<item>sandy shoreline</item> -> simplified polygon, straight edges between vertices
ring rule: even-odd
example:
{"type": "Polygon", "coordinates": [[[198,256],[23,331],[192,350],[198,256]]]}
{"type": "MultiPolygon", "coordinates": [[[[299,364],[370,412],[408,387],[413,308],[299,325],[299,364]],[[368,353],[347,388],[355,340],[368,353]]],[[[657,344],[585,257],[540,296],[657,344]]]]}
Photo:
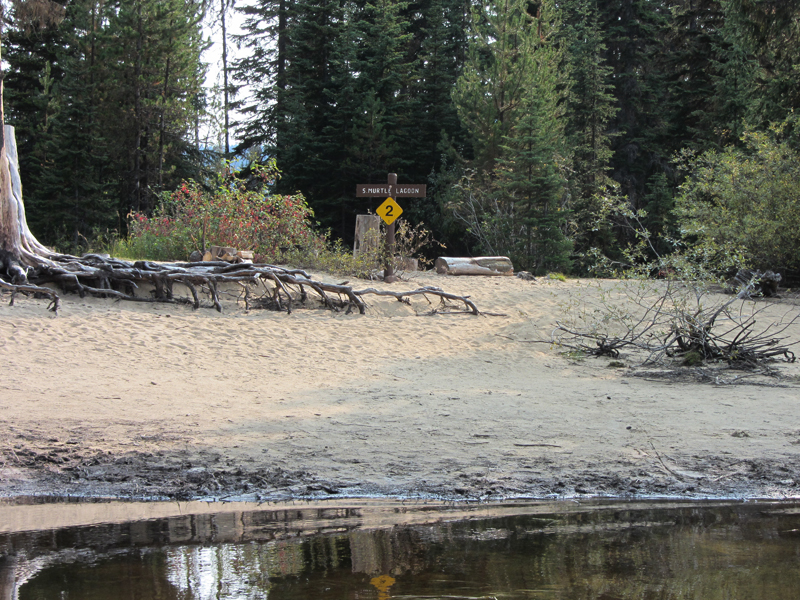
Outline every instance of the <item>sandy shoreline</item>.
{"type": "MultiPolygon", "coordinates": [[[[481,310],[507,316],[425,315],[430,306],[420,297],[409,305],[372,297],[367,315],[334,314],[321,310],[299,310],[291,315],[256,310],[248,312],[231,295],[222,314],[180,306],[139,304],[64,296],[60,316],[49,315],[46,300],[19,298],[12,308],[0,294],[0,358],[4,367],[0,391],[0,495],[106,495],[128,498],[227,498],[269,500],[339,496],[437,497],[446,499],[555,498],[576,496],[793,497],[800,495],[799,365],[778,364],[783,380],[766,381],[744,378],[731,385],[642,377],[641,369],[609,368],[610,359],[575,359],[529,340],[547,339],[568,298],[589,294],[597,282],[524,281],[516,278],[459,278],[422,274],[388,289],[436,285],[458,294],[469,294],[481,310]]],[[[798,308],[796,302],[774,303],[775,316],[798,308]]],[[[800,340],[800,326],[794,325],[788,335],[800,340]]]]}

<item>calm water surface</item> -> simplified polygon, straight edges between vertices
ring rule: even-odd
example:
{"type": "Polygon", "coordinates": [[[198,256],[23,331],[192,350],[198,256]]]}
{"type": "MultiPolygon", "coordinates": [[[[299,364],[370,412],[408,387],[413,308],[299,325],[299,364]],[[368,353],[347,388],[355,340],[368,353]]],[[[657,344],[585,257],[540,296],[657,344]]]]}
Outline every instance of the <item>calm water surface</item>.
{"type": "Polygon", "coordinates": [[[370,505],[303,505],[275,508],[240,505],[216,512],[193,513],[187,504],[166,518],[120,522],[116,516],[96,525],[97,517],[73,516],[77,524],[46,528],[51,508],[31,507],[32,513],[0,509],[0,600],[101,599],[366,599],[414,598],[669,599],[794,599],[800,597],[800,504],[775,502],[595,503],[568,502],[463,506],[386,503],[370,505]]]}

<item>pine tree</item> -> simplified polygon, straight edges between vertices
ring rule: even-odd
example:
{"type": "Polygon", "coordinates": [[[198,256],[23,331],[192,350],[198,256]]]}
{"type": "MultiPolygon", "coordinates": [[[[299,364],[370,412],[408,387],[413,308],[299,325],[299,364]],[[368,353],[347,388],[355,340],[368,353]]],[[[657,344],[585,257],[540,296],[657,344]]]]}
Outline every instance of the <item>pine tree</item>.
{"type": "Polygon", "coordinates": [[[611,122],[611,131],[616,134],[612,142],[613,157],[611,163],[615,180],[619,183],[621,192],[635,209],[640,209],[650,176],[669,168],[670,154],[663,144],[668,125],[664,108],[668,103],[667,74],[663,66],[668,20],[668,6],[659,0],[598,0],[606,33],[607,63],[613,70],[614,92],[619,110],[611,122]]]}
{"type": "Polygon", "coordinates": [[[349,27],[345,17],[345,6],[338,0],[299,0],[294,7],[293,24],[288,33],[284,89],[280,90],[280,112],[274,111],[272,115],[275,142],[273,151],[283,175],[277,188],[290,194],[300,190],[308,198],[317,216],[325,226],[340,229],[341,208],[335,199],[344,192],[339,182],[346,141],[342,137],[347,127],[335,126],[336,121],[344,117],[337,103],[337,88],[347,85],[347,54],[341,54],[349,27]]]}
{"type": "Polygon", "coordinates": [[[725,0],[724,7],[727,20],[729,39],[743,48],[752,58],[752,77],[748,94],[746,121],[750,126],[764,128],[770,123],[782,122],[791,111],[800,108],[800,91],[797,80],[800,69],[800,0],[775,1],[751,0],[725,0]]]}
{"type": "Polygon", "coordinates": [[[542,60],[545,53],[552,53],[552,48],[540,48],[537,57],[538,75],[524,104],[524,112],[512,135],[507,138],[496,174],[498,178],[497,189],[502,192],[506,201],[513,203],[514,221],[510,238],[516,244],[512,248],[512,261],[521,268],[539,273],[569,270],[572,244],[564,232],[568,216],[564,204],[564,182],[556,163],[564,152],[563,121],[560,117],[557,71],[557,59],[542,60]]]}
{"type": "Polygon", "coordinates": [[[200,90],[203,72],[200,65],[202,4],[181,0],[118,0],[106,3],[108,35],[115,40],[103,48],[107,69],[103,74],[107,108],[116,114],[104,114],[103,120],[110,137],[118,142],[109,158],[118,166],[130,165],[121,182],[123,201],[122,207],[147,212],[154,206],[155,195],[182,177],[192,174],[194,166],[188,155],[192,148],[190,133],[193,114],[192,99],[200,90]]]}
{"type": "Polygon", "coordinates": [[[104,138],[99,118],[102,99],[99,90],[101,62],[98,56],[102,16],[102,3],[95,0],[83,0],[72,4],[62,25],[65,45],[57,60],[65,72],[60,87],[60,111],[54,119],[53,131],[46,143],[41,172],[33,180],[41,197],[39,201],[31,204],[31,214],[37,214],[42,221],[42,232],[45,239],[58,240],[59,244],[76,252],[81,243],[80,235],[89,236],[93,230],[118,227],[117,200],[113,194],[113,169],[109,168],[107,150],[111,141],[104,138]]]}
{"type": "Polygon", "coordinates": [[[294,0],[259,0],[236,8],[246,17],[242,27],[244,33],[236,40],[245,51],[235,62],[232,68],[233,81],[249,89],[248,96],[232,104],[244,117],[236,126],[240,141],[240,150],[257,149],[264,157],[276,147],[277,125],[287,113],[285,94],[287,83],[286,79],[290,44],[289,39],[291,28],[295,25],[298,12],[294,0]]]}
{"type": "Polygon", "coordinates": [[[496,5],[488,4],[473,14],[473,46],[463,73],[454,91],[454,98],[462,121],[471,134],[475,158],[470,165],[477,174],[456,210],[479,241],[481,249],[508,254],[518,267],[539,271],[568,267],[571,246],[564,234],[567,213],[563,210],[564,183],[558,166],[565,156],[563,109],[564,83],[559,73],[561,54],[553,32],[558,28],[558,18],[553,6],[544,2],[535,6],[520,0],[503,0],[496,5]]]}
{"type": "Polygon", "coordinates": [[[726,61],[730,49],[725,47],[723,36],[724,19],[720,3],[716,0],[681,0],[673,3],[669,36],[668,56],[664,62],[669,74],[668,82],[670,99],[669,106],[664,108],[669,112],[669,123],[670,151],[675,152],[687,146],[701,149],[713,142],[714,131],[723,125],[719,119],[719,97],[716,89],[720,76],[721,61],[726,61]]]}
{"type": "Polygon", "coordinates": [[[393,0],[375,0],[367,3],[354,14],[351,24],[354,30],[356,50],[351,71],[358,74],[354,81],[353,90],[360,101],[353,121],[354,145],[350,153],[354,160],[353,168],[369,181],[385,179],[387,171],[405,172],[409,167],[398,150],[409,141],[416,115],[412,114],[412,100],[410,89],[415,76],[413,64],[405,51],[411,36],[407,31],[408,23],[401,14],[407,3],[393,0]]]}
{"type": "Polygon", "coordinates": [[[474,154],[473,166],[481,171],[492,172],[501,153],[501,146],[511,134],[522,115],[524,100],[530,89],[535,31],[526,5],[517,0],[500,0],[497,4],[490,2],[480,8],[474,8],[470,36],[469,55],[453,92],[453,99],[462,122],[469,132],[474,154]]]}
{"type": "Polygon", "coordinates": [[[456,108],[451,98],[453,88],[457,81],[466,58],[467,45],[466,38],[470,6],[462,0],[431,0],[413,7],[419,11],[420,19],[412,24],[417,76],[412,83],[411,94],[413,98],[412,123],[415,143],[406,147],[410,151],[406,161],[415,165],[418,170],[408,175],[415,181],[424,181],[432,169],[438,168],[441,160],[443,138],[458,146],[463,146],[466,134],[461,125],[456,108]]]}
{"type": "Polygon", "coordinates": [[[597,225],[596,218],[600,210],[599,199],[613,184],[610,173],[612,135],[609,124],[618,111],[613,91],[612,68],[607,64],[605,39],[596,0],[575,0],[561,5],[564,25],[561,35],[565,48],[563,69],[569,73],[569,89],[566,107],[566,135],[573,153],[568,185],[572,215],[573,237],[578,254],[584,254],[594,247],[613,255],[615,246],[609,223],[597,225]]]}

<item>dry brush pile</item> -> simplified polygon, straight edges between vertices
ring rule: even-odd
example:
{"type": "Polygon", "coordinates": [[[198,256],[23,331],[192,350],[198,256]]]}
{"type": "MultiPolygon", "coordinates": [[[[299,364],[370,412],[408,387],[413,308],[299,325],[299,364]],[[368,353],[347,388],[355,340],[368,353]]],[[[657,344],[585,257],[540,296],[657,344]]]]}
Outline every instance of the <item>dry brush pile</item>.
{"type": "Polygon", "coordinates": [[[765,369],[768,362],[779,359],[795,363],[795,356],[791,348],[799,343],[800,309],[795,303],[780,304],[770,301],[725,296],[711,291],[707,286],[678,281],[624,280],[606,288],[598,281],[592,293],[572,295],[563,305],[564,313],[552,335],[552,343],[559,347],[593,356],[620,357],[622,352],[638,358],[643,365],[721,363],[740,368],[765,369]]]}

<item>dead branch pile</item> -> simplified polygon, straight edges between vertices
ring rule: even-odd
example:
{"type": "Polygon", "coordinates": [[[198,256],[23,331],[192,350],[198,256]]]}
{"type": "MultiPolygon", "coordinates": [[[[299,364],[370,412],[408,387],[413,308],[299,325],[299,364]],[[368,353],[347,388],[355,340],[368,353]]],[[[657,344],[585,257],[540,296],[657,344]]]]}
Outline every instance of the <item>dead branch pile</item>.
{"type": "Polygon", "coordinates": [[[313,279],[303,270],[265,264],[214,262],[199,262],[166,264],[146,261],[129,262],[96,254],[89,254],[80,258],[62,255],[52,256],[28,274],[24,282],[9,282],[0,278],[0,288],[11,291],[11,305],[18,293],[42,295],[51,299],[50,310],[57,312],[60,305],[59,295],[48,284],[55,284],[65,291],[79,294],[141,302],[183,303],[190,304],[196,309],[202,306],[201,299],[208,299],[211,306],[221,312],[220,289],[221,284],[236,283],[244,285],[244,298],[247,308],[266,307],[292,312],[294,306],[305,303],[310,292],[316,295],[326,308],[336,311],[344,310],[348,313],[356,309],[363,315],[366,310],[365,295],[391,296],[402,302],[408,303],[411,296],[417,295],[438,297],[442,302],[453,301],[464,307],[460,312],[476,315],[480,313],[469,297],[450,294],[437,287],[429,286],[410,291],[390,291],[373,289],[355,290],[349,285],[327,283],[313,279]],[[189,290],[191,298],[174,293],[176,283],[189,290]],[[147,295],[136,294],[142,284],[150,284],[153,290],[147,295]]]}
{"type": "Polygon", "coordinates": [[[667,357],[683,357],[687,362],[722,361],[737,367],[757,367],[772,359],[782,358],[788,362],[795,362],[795,354],[789,349],[800,341],[788,341],[787,330],[800,320],[800,314],[795,307],[778,320],[768,319],[766,323],[759,323],[767,306],[738,298],[716,303],[705,290],[680,283],[670,282],[662,286],[637,282],[614,297],[604,295],[593,309],[568,313],[565,319],[558,322],[551,339],[553,344],[589,355],[618,358],[622,349],[644,352],[643,364],[659,364],[667,357]]]}

